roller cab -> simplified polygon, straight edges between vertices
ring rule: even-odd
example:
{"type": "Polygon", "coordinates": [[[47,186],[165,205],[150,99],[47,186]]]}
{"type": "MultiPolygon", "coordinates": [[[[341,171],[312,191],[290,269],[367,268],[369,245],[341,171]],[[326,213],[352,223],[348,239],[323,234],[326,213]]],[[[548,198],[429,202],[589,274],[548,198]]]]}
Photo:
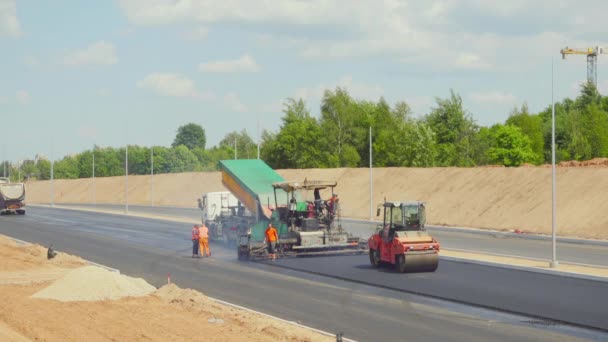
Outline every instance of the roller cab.
{"type": "Polygon", "coordinates": [[[369,238],[368,242],[370,263],[375,267],[385,264],[391,264],[400,272],[433,272],[438,268],[440,244],[426,232],[425,227],[426,217],[425,206],[424,202],[391,202],[385,201],[378,209],[378,215],[383,214],[383,223],[378,229],[376,233],[369,238]]]}

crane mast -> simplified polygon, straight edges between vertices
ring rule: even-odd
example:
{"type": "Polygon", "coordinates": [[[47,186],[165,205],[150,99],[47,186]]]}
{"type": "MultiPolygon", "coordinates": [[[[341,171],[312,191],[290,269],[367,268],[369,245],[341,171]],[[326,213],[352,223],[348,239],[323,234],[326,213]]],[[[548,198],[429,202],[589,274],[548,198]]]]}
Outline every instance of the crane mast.
{"type": "Polygon", "coordinates": [[[561,50],[562,59],[565,59],[567,55],[587,55],[587,82],[591,83],[597,87],[597,56],[600,54],[608,54],[608,49],[599,46],[583,49],[571,48],[567,47],[561,50]]]}

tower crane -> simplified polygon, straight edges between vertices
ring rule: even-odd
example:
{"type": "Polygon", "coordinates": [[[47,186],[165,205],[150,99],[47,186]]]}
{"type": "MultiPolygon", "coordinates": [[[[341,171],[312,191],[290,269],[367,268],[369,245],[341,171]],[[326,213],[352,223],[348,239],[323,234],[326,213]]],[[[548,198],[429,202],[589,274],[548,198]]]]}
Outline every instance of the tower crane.
{"type": "Polygon", "coordinates": [[[560,51],[562,55],[562,59],[566,59],[566,55],[587,55],[587,81],[593,85],[597,86],[597,56],[600,54],[608,54],[608,48],[596,46],[585,49],[581,49],[573,48],[566,47],[560,51]]]}

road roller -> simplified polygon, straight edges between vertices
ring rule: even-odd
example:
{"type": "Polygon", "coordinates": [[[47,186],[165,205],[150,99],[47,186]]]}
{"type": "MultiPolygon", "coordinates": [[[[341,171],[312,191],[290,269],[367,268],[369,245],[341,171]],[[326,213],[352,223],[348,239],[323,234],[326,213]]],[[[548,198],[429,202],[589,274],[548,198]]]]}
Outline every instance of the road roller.
{"type": "Polygon", "coordinates": [[[420,201],[408,202],[394,202],[386,201],[377,208],[377,217],[383,212],[383,222],[368,240],[370,264],[374,267],[378,267],[383,264],[393,265],[398,272],[433,272],[438,268],[440,244],[426,232],[425,225],[426,220],[425,203],[420,201]]]}

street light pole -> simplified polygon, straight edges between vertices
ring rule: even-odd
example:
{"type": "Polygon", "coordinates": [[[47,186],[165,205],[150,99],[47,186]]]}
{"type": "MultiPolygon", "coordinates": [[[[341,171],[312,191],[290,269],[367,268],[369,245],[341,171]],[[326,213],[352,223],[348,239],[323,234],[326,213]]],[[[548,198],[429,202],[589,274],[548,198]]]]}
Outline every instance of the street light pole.
{"type": "Polygon", "coordinates": [[[554,79],[553,62],[552,58],[552,95],[551,99],[552,103],[552,260],[550,264],[551,268],[556,268],[558,265],[556,250],[556,156],[555,133],[555,113],[554,90],[554,79]]]}
{"type": "Polygon", "coordinates": [[[51,206],[54,207],[54,197],[55,193],[54,188],[54,155],[52,147],[51,150],[51,167],[50,172],[51,192],[51,206]]]}
{"type": "Polygon", "coordinates": [[[154,196],[153,198],[154,192],[154,186],[153,182],[154,170],[154,162],[153,145],[151,148],[151,169],[150,188],[150,196],[151,206],[154,206],[154,196]]]}
{"type": "Polygon", "coordinates": [[[96,190],[95,171],[95,145],[93,146],[92,155],[92,171],[93,199],[93,204],[96,205],[96,190]]]}
{"type": "Polygon", "coordinates": [[[373,175],[372,148],[372,128],[370,125],[369,130],[369,174],[370,178],[369,182],[370,186],[370,221],[373,220],[373,175]]]}
{"type": "Polygon", "coordinates": [[[128,144],[126,144],[125,149],[125,213],[128,213],[129,210],[128,205],[128,144]]]}

